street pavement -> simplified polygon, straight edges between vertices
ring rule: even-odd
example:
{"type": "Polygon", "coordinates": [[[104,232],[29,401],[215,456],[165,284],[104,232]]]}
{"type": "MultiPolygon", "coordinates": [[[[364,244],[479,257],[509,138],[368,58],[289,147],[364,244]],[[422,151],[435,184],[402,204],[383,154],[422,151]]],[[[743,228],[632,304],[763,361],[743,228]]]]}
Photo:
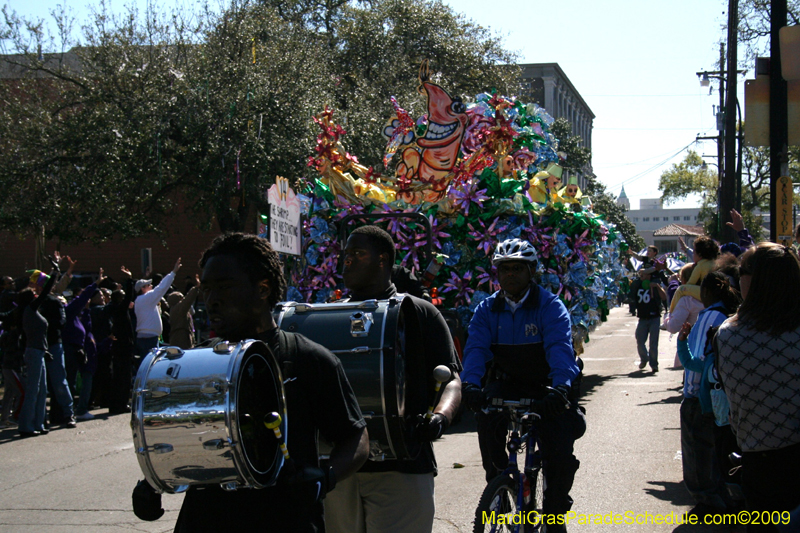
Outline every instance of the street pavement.
{"type": "MultiPolygon", "coordinates": [[[[680,515],[694,504],[682,484],[678,411],[680,403],[682,371],[671,369],[676,345],[667,332],[661,332],[659,355],[661,372],[639,371],[634,336],[637,319],[627,314],[627,309],[613,309],[608,321],[595,330],[585,348],[584,404],[587,411],[587,433],[576,444],[576,454],[581,462],[572,493],[575,513],[589,515],[629,514],[635,518],[649,515],[680,515]]],[[[25,439],[16,438],[16,430],[0,431],[0,533],[155,532],[172,532],[184,496],[163,495],[164,516],[156,522],[140,522],[131,511],[131,489],[142,476],[133,449],[129,415],[108,416],[105,409],[94,411],[96,419],[79,423],[77,429],[54,429],[48,435],[25,439]]],[[[436,479],[436,505],[435,533],[471,532],[475,507],[485,484],[473,417],[468,413],[435,444],[440,473],[436,479]]],[[[724,527],[657,525],[652,523],[636,525],[569,524],[569,532],[632,531],[660,532],[664,531],[697,532],[729,529],[724,527]]]]}

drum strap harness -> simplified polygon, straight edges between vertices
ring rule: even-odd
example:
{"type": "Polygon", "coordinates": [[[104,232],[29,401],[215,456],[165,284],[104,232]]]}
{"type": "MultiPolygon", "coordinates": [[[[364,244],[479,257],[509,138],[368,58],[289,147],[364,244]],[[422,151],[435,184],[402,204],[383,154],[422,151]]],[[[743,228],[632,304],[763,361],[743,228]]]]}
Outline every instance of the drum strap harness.
{"type": "Polygon", "coordinates": [[[297,346],[297,342],[295,334],[279,330],[278,335],[279,353],[277,358],[280,362],[283,375],[284,383],[294,378],[293,368],[293,362],[298,351],[297,346]]]}

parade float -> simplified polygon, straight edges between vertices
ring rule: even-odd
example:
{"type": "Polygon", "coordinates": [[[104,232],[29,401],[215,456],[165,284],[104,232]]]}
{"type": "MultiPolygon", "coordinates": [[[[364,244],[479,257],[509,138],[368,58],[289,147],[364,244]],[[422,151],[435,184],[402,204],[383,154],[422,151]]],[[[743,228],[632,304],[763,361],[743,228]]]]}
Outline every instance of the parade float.
{"type": "Polygon", "coordinates": [[[618,230],[591,210],[591,199],[582,196],[575,181],[561,185],[563,156],[550,129],[554,119],[540,106],[495,93],[481,93],[468,101],[452,96],[429,78],[426,64],[420,70],[419,91],[427,100],[427,113],[413,119],[393,97],[394,113],[386,123],[383,132],[387,140],[382,174],[364,166],[346,150],[346,131],[336,120],[335,111],[327,108],[314,119],[320,129],[314,154],[308,161],[315,175],[301,180],[297,196],[302,214],[300,254],[290,259],[291,277],[287,300],[323,304],[347,295],[337,266],[347,230],[366,222],[378,224],[391,234],[396,242],[398,262],[424,280],[434,301],[443,308],[454,311],[466,326],[477,304],[498,288],[490,258],[497,243],[508,238],[528,239],[538,251],[537,282],[563,300],[571,316],[575,343],[579,353],[584,340],[615,304],[624,269],[619,256],[628,248],[618,230]]]}

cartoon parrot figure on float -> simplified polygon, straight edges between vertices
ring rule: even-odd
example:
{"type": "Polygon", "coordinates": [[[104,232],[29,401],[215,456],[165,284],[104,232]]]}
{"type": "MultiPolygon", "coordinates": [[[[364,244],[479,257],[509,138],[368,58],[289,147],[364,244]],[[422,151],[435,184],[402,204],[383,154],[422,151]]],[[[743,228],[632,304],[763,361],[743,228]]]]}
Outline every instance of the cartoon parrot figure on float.
{"type": "Polygon", "coordinates": [[[389,140],[383,164],[388,165],[398,147],[403,147],[395,171],[397,198],[412,204],[439,201],[445,194],[448,186],[453,177],[453,170],[458,160],[461,143],[468,121],[465,103],[458,97],[453,97],[440,86],[430,82],[430,71],[427,60],[420,66],[418,91],[427,97],[427,128],[419,136],[414,133],[414,122],[405,110],[399,107],[394,97],[392,101],[397,115],[391,118],[383,133],[389,140]]]}

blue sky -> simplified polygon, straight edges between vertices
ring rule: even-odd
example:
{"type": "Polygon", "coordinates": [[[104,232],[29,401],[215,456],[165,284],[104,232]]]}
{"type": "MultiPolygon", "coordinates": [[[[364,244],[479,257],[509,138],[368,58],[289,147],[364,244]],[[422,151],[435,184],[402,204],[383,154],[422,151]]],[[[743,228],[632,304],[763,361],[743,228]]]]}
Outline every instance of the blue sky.
{"type": "MultiPolygon", "coordinates": [[[[717,69],[720,39],[724,38],[727,0],[672,0],[668,2],[647,0],[564,0],[534,3],[529,0],[506,0],[491,10],[485,0],[445,0],[452,8],[493,31],[504,39],[506,48],[517,51],[523,63],[558,63],[595,114],[592,151],[594,171],[611,193],[618,194],[623,185],[634,209],[642,198],[659,198],[658,183],[661,173],[682,160],[688,146],[715,162],[716,146],[714,141],[694,142],[696,137],[717,135],[712,106],[719,103],[718,92],[700,87],[696,71],[717,69]]],[[[64,3],[78,20],[85,19],[93,2],[82,0],[7,0],[8,6],[22,16],[49,19],[49,11],[64,3]]],[[[161,10],[174,5],[194,6],[192,0],[164,0],[158,4],[161,10]]],[[[113,12],[121,12],[126,2],[107,0],[113,12]]],[[[671,207],[693,207],[699,202],[695,197],[671,207]]],[[[743,106],[744,78],[739,77],[739,99],[743,106]]],[[[137,4],[144,7],[145,0],[137,0],[137,4]]],[[[751,67],[747,79],[753,79],[751,67]]]]}

